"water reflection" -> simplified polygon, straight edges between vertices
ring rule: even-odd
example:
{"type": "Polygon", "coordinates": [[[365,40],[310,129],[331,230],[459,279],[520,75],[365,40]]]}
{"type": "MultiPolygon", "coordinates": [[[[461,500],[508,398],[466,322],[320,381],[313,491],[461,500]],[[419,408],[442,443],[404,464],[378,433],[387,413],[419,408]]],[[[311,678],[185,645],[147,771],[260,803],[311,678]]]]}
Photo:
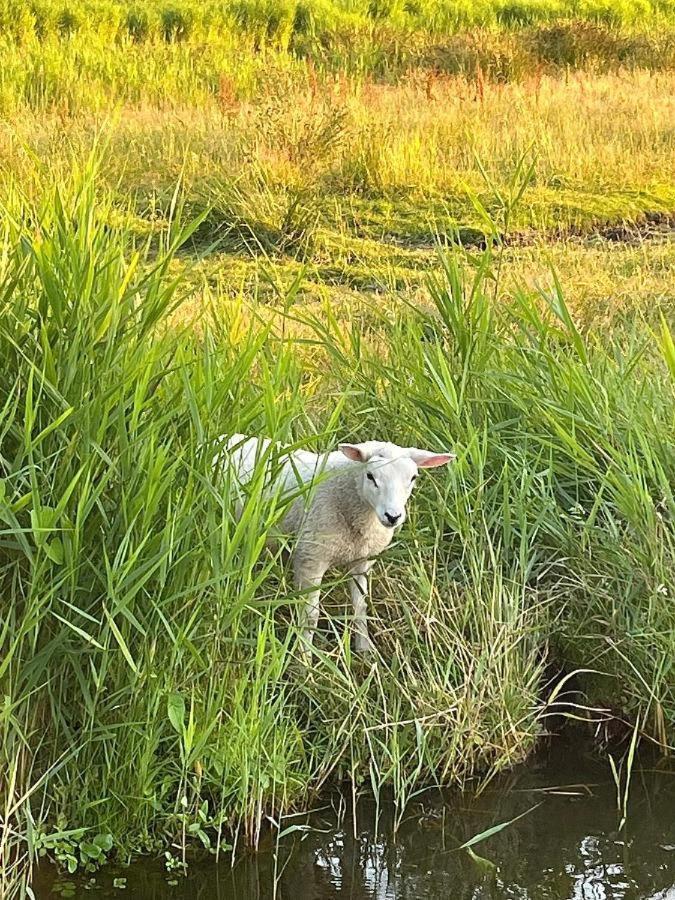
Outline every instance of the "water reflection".
{"type": "MultiPolygon", "coordinates": [[[[675,900],[675,773],[642,770],[634,774],[626,829],[617,832],[616,790],[605,763],[560,746],[553,753],[496,782],[480,795],[428,792],[410,805],[398,831],[394,833],[394,810],[385,804],[378,810],[373,801],[361,801],[354,817],[344,814],[344,798],[336,794],[307,818],[293,820],[312,827],[281,842],[277,857],[272,844],[256,854],[240,856],[235,864],[193,863],[187,878],[172,887],[158,864],[138,864],[128,869],[99,876],[97,885],[74,896],[123,896],[149,900],[201,900],[269,900],[323,900],[335,897],[356,900],[503,900],[675,900]],[[456,848],[478,832],[511,819],[538,803],[542,804],[520,820],[473,848],[486,859],[481,862],[456,848]],[[125,894],[112,889],[112,878],[121,874],[128,879],[125,894]]],[[[54,896],[50,891],[50,872],[36,886],[37,899],[54,896]]]]}

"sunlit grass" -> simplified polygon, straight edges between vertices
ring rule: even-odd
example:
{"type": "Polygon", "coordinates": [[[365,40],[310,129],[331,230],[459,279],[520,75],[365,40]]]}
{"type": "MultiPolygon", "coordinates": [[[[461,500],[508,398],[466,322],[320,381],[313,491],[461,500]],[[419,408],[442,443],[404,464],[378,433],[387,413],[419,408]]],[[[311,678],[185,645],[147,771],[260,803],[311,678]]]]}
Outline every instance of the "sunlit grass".
{"type": "MultiPolygon", "coordinates": [[[[466,78],[438,79],[430,96],[414,77],[392,87],[351,81],[314,90],[306,80],[271,81],[252,103],[238,104],[224,116],[216,104],[159,111],[148,104],[103,117],[106,152],[102,174],[118,193],[119,223],[143,233],[163,222],[177,180],[181,178],[193,213],[209,212],[199,239],[218,242],[219,248],[246,254],[275,253],[333,266],[340,256],[377,260],[372,250],[382,241],[406,248],[432,249],[437,239],[459,230],[471,242],[481,238],[493,226],[503,228],[500,197],[523,157],[534,164],[534,174],[509,223],[512,233],[572,234],[657,216],[667,219],[675,211],[675,161],[672,138],[674,82],[672,73],[636,73],[598,77],[578,74],[566,79],[542,77],[514,85],[486,85],[480,97],[466,78]],[[478,198],[489,219],[475,205],[478,198]]],[[[0,164],[11,180],[23,182],[28,193],[40,186],[34,159],[47,161],[53,177],[67,177],[73,157],[88,153],[101,128],[102,116],[59,116],[27,113],[11,117],[0,131],[0,164]]]]}
{"type": "Polygon", "coordinates": [[[389,786],[401,808],[419,782],[462,783],[474,774],[497,771],[526,756],[540,731],[545,667],[550,659],[607,673],[587,685],[593,700],[640,719],[656,742],[672,742],[675,705],[669,669],[674,650],[671,604],[673,560],[672,350],[667,328],[654,335],[636,319],[615,332],[578,330],[556,285],[544,295],[518,289],[509,301],[494,302],[492,250],[473,260],[457,249],[441,257],[423,304],[373,307],[366,327],[303,304],[295,287],[281,297],[286,316],[270,322],[253,298],[212,304],[215,317],[202,317],[200,336],[161,324],[182,302],[187,283],[172,277],[171,257],[200,223],[182,226],[178,201],[159,245],[135,252],[130,235],[107,228],[113,201],[86,170],[73,181],[44,191],[38,205],[16,193],[5,198],[2,264],[2,512],[1,575],[8,606],[2,629],[3,769],[12,774],[2,793],[5,878],[17,853],[30,855],[52,828],[76,830],[75,847],[93,833],[111,834],[118,851],[153,849],[202,831],[210,842],[256,841],[268,812],[292,809],[330,777],[348,777],[378,793],[389,786]],[[372,604],[378,665],[366,669],[352,657],[341,586],[333,590],[316,664],[308,671],[295,654],[294,597],[278,559],[264,550],[264,537],[280,514],[254,486],[245,518],[235,523],[226,487],[210,468],[216,436],[236,429],[329,447],[338,439],[377,436],[456,449],[460,457],[453,474],[423,484],[404,534],[377,570],[372,604]],[[305,340],[288,340],[300,328],[305,340]]]}
{"type": "Polygon", "coordinates": [[[671,4],[629,4],[585,4],[574,23],[565,3],[423,5],[315,5],[256,3],[195,6],[178,15],[160,6],[97,3],[50,4],[0,14],[0,490],[0,698],[0,893],[8,891],[45,848],[65,866],[83,866],[99,844],[120,854],[207,843],[217,849],[257,842],[272,815],[303,805],[329,779],[349,779],[357,790],[391,791],[400,812],[418,786],[486,777],[526,757],[544,728],[550,674],[578,669],[586,699],[639,726],[640,734],[664,748],[675,740],[673,581],[673,376],[674,175],[671,4]],[[450,473],[425,479],[401,538],[376,568],[371,609],[378,660],[372,669],[352,656],[344,584],[331,587],[311,672],[295,654],[295,598],[281,560],[264,545],[281,514],[255,480],[244,519],[235,521],[227,484],[211,468],[217,437],[233,430],[323,449],[341,440],[373,437],[455,448],[460,460],[450,473]]]}

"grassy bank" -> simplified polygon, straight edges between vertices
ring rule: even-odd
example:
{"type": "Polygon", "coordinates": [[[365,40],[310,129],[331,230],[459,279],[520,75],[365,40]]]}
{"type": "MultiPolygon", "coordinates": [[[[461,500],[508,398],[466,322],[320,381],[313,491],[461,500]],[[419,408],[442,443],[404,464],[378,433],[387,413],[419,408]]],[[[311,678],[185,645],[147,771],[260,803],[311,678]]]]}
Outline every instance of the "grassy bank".
{"type": "Polygon", "coordinates": [[[303,805],[327,780],[348,779],[357,789],[392,790],[400,811],[417,786],[487,776],[525,757],[546,727],[551,678],[579,668],[577,700],[609,710],[662,748],[675,742],[673,579],[674,545],[673,308],[675,184],[672,4],[598,4],[434,4],[435,18],[423,5],[239,4],[135,6],[33,3],[21,16],[0,12],[0,578],[5,603],[0,622],[0,894],[43,852],[79,870],[108,856],[168,850],[173,870],[191,845],[242,849],[276,818],[303,805]],[[332,587],[311,672],[296,659],[294,596],[287,573],[263,541],[281,513],[253,491],[248,514],[239,524],[211,465],[219,434],[254,432],[317,449],[372,436],[455,449],[460,459],[451,472],[425,477],[402,537],[377,567],[372,608],[377,665],[372,669],[351,656],[344,583],[332,587]]]}
{"type": "Polygon", "coordinates": [[[444,256],[423,304],[364,305],[345,327],[325,307],[319,316],[291,290],[281,300],[286,315],[272,317],[252,296],[214,305],[199,335],[164,325],[186,287],[172,276],[172,256],[191,236],[176,223],[162,234],[162,250],[148,258],[128,230],[111,228],[112,200],[85,171],[72,185],[46,191],[38,207],[17,194],[5,199],[2,241],[2,582],[8,604],[2,627],[3,760],[3,859],[6,869],[43,846],[73,867],[112,844],[119,855],[163,846],[255,840],[268,815],[291,810],[328,778],[348,777],[376,792],[391,786],[401,807],[419,781],[460,783],[476,772],[496,771],[525,756],[542,727],[544,667],[550,658],[604,672],[593,691],[661,743],[674,740],[675,700],[669,668],[673,657],[673,349],[669,329],[654,333],[639,321],[579,333],[554,282],[541,295],[519,289],[509,303],[494,301],[499,260],[488,250],[476,257],[457,250],[444,256]],[[280,513],[253,493],[249,515],[238,525],[209,465],[218,434],[237,429],[320,446],[373,434],[458,450],[460,462],[448,477],[425,479],[408,528],[374,579],[373,630],[380,657],[372,670],[352,659],[344,619],[344,587],[335,587],[317,663],[308,671],[294,653],[293,594],[279,561],[263,549],[263,538],[280,513]]]}

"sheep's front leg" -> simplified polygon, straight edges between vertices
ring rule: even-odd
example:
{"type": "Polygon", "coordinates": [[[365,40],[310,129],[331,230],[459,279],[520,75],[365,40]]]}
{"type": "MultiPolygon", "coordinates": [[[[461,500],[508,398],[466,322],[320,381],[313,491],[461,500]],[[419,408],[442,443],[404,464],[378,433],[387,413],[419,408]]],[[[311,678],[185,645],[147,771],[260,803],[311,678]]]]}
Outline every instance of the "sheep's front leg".
{"type": "Polygon", "coordinates": [[[304,593],[305,597],[301,615],[303,656],[307,657],[311,650],[315,631],[317,626],[320,608],[320,586],[326,570],[322,567],[306,565],[296,559],[294,570],[296,589],[304,593]]]}
{"type": "Polygon", "coordinates": [[[367,621],[368,573],[373,564],[368,561],[361,561],[353,566],[349,571],[352,576],[351,587],[351,595],[354,613],[355,641],[355,648],[357,652],[366,654],[375,650],[369,636],[367,621]]]}

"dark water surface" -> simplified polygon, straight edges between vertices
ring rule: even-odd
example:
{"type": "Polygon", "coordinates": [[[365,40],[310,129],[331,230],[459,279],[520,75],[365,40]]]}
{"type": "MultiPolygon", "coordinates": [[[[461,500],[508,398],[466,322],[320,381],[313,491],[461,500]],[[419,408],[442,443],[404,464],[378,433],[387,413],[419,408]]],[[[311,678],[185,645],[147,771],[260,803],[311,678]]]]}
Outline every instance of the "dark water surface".
{"type": "Polygon", "coordinates": [[[192,862],[186,877],[167,874],[160,861],[138,862],[125,869],[107,869],[97,874],[95,884],[78,881],[75,890],[48,866],[33,886],[37,900],[59,896],[151,900],[259,900],[322,900],[326,898],[433,900],[491,900],[496,897],[523,900],[675,900],[675,764],[657,767],[644,760],[633,769],[626,827],[618,832],[621,816],[617,809],[617,792],[607,761],[582,752],[568,741],[554,743],[554,749],[510,774],[497,778],[481,794],[428,791],[411,800],[396,832],[394,806],[382,800],[379,813],[373,799],[360,800],[354,819],[349,795],[331,794],[308,815],[285,820],[282,826],[310,826],[283,836],[277,849],[271,837],[257,853],[240,853],[234,865],[227,861],[192,862]],[[475,835],[525,812],[537,804],[542,804],[506,828],[474,846],[475,852],[491,863],[480,862],[458,847],[475,835]],[[126,878],[126,887],[113,887],[113,878],[126,878]]]}

